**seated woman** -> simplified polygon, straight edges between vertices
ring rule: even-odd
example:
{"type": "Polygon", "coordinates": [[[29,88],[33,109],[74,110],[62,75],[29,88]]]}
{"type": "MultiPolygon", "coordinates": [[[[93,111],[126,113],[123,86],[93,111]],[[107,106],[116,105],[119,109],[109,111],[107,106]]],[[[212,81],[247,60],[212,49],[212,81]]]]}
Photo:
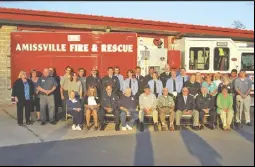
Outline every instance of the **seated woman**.
{"type": "Polygon", "coordinates": [[[90,128],[90,122],[91,114],[93,115],[94,123],[94,130],[97,130],[98,128],[98,114],[100,103],[99,97],[97,95],[97,88],[93,85],[91,86],[89,86],[86,94],[84,98],[84,102],[86,114],[86,130],[89,130],[90,128]]]}
{"type": "Polygon", "coordinates": [[[229,130],[231,129],[230,127],[233,117],[234,113],[233,108],[233,98],[228,92],[228,88],[226,86],[222,86],[222,93],[219,94],[217,98],[217,111],[220,115],[222,122],[224,131],[225,130],[229,130]]]}
{"type": "Polygon", "coordinates": [[[75,98],[75,92],[73,91],[72,90],[69,94],[69,99],[67,101],[67,113],[73,116],[73,123],[72,130],[82,130],[81,128],[83,124],[83,112],[81,110],[81,104],[79,99],[75,98]]]}

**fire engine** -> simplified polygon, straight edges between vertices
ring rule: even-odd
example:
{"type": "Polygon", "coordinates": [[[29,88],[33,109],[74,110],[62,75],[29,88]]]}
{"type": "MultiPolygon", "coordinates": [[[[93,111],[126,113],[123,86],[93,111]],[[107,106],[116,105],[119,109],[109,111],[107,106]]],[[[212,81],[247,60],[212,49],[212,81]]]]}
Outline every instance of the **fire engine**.
{"type": "MultiPolygon", "coordinates": [[[[143,75],[147,74],[148,66],[153,66],[157,71],[162,72],[164,67],[167,63],[173,68],[185,68],[188,74],[199,72],[203,74],[214,73],[219,72],[224,74],[230,74],[232,69],[237,69],[238,72],[241,69],[246,69],[248,77],[252,80],[252,89],[251,93],[253,97],[254,91],[254,44],[248,44],[244,42],[236,42],[229,38],[189,38],[185,37],[180,39],[175,40],[170,46],[170,51],[168,51],[169,48],[163,48],[153,45],[153,39],[138,38],[138,65],[142,67],[142,73],[143,75]],[[174,52],[176,54],[171,54],[174,52]]],[[[252,104],[254,101],[252,98],[252,104]]]]}
{"type": "Polygon", "coordinates": [[[50,66],[56,68],[60,76],[64,74],[64,67],[68,65],[77,68],[82,67],[89,71],[93,67],[97,67],[101,75],[105,75],[108,66],[114,66],[118,65],[121,69],[121,73],[126,77],[126,71],[130,69],[134,69],[137,65],[141,67],[142,76],[148,74],[148,68],[153,66],[160,74],[167,63],[173,68],[179,68],[184,67],[189,74],[199,72],[203,74],[219,72],[229,74],[233,68],[238,71],[242,68],[246,70],[248,75],[252,81],[252,96],[254,92],[254,45],[251,46],[246,43],[236,42],[229,38],[189,38],[185,37],[175,40],[166,47],[164,38],[139,37],[136,33],[97,33],[79,32],[75,33],[65,32],[12,32],[11,45],[12,83],[15,81],[19,71],[22,70],[29,71],[31,69],[41,70],[46,67],[50,66]]]}

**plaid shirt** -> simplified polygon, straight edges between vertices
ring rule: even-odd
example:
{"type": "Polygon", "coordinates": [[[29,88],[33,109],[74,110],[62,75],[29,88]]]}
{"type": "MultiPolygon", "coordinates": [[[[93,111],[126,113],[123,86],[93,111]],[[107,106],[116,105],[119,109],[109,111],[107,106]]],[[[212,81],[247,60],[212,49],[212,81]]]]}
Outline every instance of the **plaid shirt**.
{"type": "Polygon", "coordinates": [[[163,96],[160,96],[157,100],[157,106],[158,108],[167,107],[174,106],[175,104],[173,98],[170,96],[164,97],[166,96],[161,95],[163,96]]]}

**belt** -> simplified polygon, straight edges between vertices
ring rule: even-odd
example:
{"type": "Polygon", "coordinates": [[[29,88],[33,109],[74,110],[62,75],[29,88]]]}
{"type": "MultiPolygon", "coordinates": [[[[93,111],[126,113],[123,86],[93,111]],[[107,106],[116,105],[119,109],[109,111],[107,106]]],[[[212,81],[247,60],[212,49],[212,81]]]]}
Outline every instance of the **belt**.
{"type": "Polygon", "coordinates": [[[46,95],[48,94],[42,93],[39,95],[49,96],[53,95],[53,93],[46,95]]]}

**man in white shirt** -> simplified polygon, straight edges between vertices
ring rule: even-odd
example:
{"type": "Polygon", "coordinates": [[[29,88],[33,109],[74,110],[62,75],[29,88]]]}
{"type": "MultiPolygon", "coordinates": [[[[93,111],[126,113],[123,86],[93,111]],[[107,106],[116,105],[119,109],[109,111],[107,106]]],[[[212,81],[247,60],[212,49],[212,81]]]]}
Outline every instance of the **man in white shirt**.
{"type": "Polygon", "coordinates": [[[156,110],[157,106],[157,101],[156,96],[152,93],[151,93],[149,85],[146,85],[144,88],[144,93],[140,95],[139,100],[140,109],[139,114],[140,126],[140,130],[141,132],[144,131],[144,124],[143,126],[144,119],[144,115],[152,115],[154,124],[154,131],[158,131],[158,111],[156,110]]]}

